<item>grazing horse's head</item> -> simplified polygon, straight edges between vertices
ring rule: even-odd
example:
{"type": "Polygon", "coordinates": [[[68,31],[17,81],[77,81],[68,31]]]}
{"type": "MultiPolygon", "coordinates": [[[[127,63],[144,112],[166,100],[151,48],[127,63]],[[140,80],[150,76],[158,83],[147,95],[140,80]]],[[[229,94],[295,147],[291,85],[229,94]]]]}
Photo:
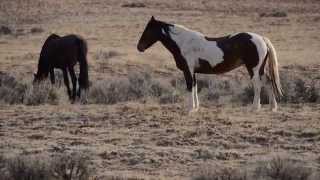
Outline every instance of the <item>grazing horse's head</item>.
{"type": "Polygon", "coordinates": [[[48,73],[42,73],[38,71],[39,72],[34,73],[34,76],[33,83],[38,83],[43,80],[47,78],[48,77],[48,73]]]}
{"type": "Polygon", "coordinates": [[[39,82],[43,80],[48,77],[49,71],[49,63],[47,62],[48,60],[48,51],[50,48],[50,46],[49,46],[51,42],[60,38],[60,36],[56,34],[51,34],[45,41],[45,42],[42,47],[40,54],[38,66],[38,69],[36,73],[34,73],[34,79],[33,81],[34,83],[39,82]]]}
{"type": "Polygon", "coordinates": [[[162,35],[162,30],[163,22],[158,21],[152,16],[147,25],[138,43],[137,48],[141,53],[150,47],[159,40],[160,40],[163,34],[162,35]]]}

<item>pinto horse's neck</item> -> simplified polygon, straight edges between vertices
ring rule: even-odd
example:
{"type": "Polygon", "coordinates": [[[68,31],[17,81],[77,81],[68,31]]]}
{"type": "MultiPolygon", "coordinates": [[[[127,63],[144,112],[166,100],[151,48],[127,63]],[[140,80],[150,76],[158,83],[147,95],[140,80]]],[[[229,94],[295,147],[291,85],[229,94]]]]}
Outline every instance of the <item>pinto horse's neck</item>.
{"type": "Polygon", "coordinates": [[[166,24],[162,26],[162,32],[165,33],[161,36],[160,41],[163,45],[173,56],[176,63],[176,65],[180,70],[184,71],[188,69],[188,67],[184,57],[182,56],[181,51],[177,43],[172,37],[172,33],[170,29],[174,27],[175,26],[170,24],[166,24]]]}

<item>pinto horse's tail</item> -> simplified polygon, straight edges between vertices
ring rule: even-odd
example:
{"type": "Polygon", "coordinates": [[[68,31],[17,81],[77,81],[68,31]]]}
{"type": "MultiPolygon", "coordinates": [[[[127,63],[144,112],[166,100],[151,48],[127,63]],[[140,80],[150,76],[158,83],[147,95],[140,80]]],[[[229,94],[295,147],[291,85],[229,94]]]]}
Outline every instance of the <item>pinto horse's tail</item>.
{"type": "Polygon", "coordinates": [[[268,65],[269,75],[272,82],[272,85],[274,93],[278,98],[282,96],[283,96],[283,92],[280,81],[278,66],[278,63],[276,51],[270,40],[268,38],[264,37],[264,40],[268,48],[268,65]]]}
{"type": "Polygon", "coordinates": [[[78,36],[79,54],[79,59],[78,59],[80,66],[79,81],[79,85],[80,89],[88,89],[89,87],[89,82],[88,69],[87,56],[87,52],[88,50],[86,41],[83,38],[79,37],[78,36]]]}

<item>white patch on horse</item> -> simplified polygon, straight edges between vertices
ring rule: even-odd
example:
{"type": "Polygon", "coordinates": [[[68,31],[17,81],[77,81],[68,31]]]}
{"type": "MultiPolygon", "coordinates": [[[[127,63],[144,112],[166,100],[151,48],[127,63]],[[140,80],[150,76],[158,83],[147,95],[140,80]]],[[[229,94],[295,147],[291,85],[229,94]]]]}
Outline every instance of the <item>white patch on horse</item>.
{"type": "Polygon", "coordinates": [[[255,45],[256,46],[259,58],[259,60],[258,65],[254,68],[252,69],[255,71],[259,71],[260,68],[262,63],[266,56],[268,50],[265,42],[263,39],[263,37],[257,34],[248,32],[246,33],[248,34],[252,37],[251,40],[255,45]]]}
{"type": "Polygon", "coordinates": [[[206,40],[204,35],[202,33],[191,30],[180,25],[174,25],[174,26],[170,28],[170,35],[172,38],[177,44],[180,49],[183,56],[186,60],[190,70],[192,72],[194,71],[195,67],[199,66],[199,59],[207,60],[209,64],[213,67],[218,64],[222,62],[224,54],[222,50],[218,47],[216,42],[206,40]]]}

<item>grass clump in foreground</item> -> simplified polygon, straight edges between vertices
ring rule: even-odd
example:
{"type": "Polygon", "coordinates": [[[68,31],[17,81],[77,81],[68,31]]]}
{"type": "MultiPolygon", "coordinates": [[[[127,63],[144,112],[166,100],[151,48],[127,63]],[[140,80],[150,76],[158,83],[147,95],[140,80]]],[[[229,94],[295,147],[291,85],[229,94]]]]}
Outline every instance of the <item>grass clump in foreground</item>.
{"type": "Polygon", "coordinates": [[[179,100],[175,97],[175,93],[173,87],[169,84],[153,78],[149,74],[145,73],[134,73],[128,75],[128,78],[116,78],[103,80],[98,82],[91,87],[89,94],[89,102],[96,104],[114,104],[119,102],[134,101],[149,99],[153,99],[158,101],[162,103],[167,103],[171,100],[174,102],[179,100]]]}
{"type": "Polygon", "coordinates": [[[1,175],[0,180],[89,180],[94,179],[94,172],[92,167],[91,169],[89,158],[80,153],[65,153],[63,154],[59,154],[52,158],[46,157],[38,157],[22,155],[7,159],[3,158],[3,155],[0,159],[1,163],[0,169],[1,175]]]}
{"type": "Polygon", "coordinates": [[[193,177],[192,180],[316,180],[320,179],[320,174],[315,170],[300,162],[295,161],[290,159],[284,158],[278,156],[268,161],[264,161],[259,163],[253,167],[237,168],[217,167],[219,166],[211,167],[206,167],[200,168],[197,172],[193,177]]]}

